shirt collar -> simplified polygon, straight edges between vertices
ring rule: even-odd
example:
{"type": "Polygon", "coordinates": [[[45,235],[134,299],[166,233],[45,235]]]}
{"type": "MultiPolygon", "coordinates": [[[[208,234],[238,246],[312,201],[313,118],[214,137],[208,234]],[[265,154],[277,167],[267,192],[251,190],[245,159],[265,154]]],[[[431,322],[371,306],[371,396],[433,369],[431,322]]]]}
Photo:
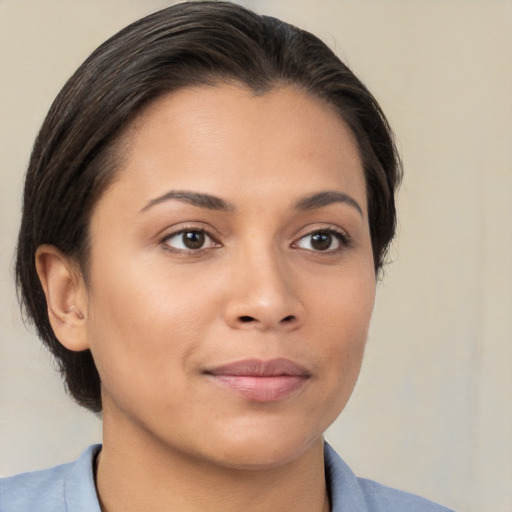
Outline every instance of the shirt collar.
{"type": "Polygon", "coordinates": [[[368,512],[367,504],[363,493],[355,475],[329,444],[325,441],[324,446],[324,454],[326,478],[331,500],[331,512],[351,512],[355,511],[362,512],[368,512]]]}
{"type": "MultiPolygon", "coordinates": [[[[330,494],[331,512],[368,512],[365,499],[356,477],[350,469],[343,461],[329,444],[325,442],[324,447],[325,471],[328,489],[330,494]]],[[[73,466],[66,479],[64,492],[68,512],[101,512],[95,486],[93,468],[95,458],[102,446],[98,444],[87,448],[73,466]]]]}

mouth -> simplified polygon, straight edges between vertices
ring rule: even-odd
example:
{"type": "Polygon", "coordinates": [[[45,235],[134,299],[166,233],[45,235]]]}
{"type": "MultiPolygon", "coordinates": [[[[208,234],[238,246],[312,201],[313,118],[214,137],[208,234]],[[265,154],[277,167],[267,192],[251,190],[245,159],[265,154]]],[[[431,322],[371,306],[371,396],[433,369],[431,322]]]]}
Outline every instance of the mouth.
{"type": "Polygon", "coordinates": [[[234,392],[251,401],[258,402],[273,402],[285,399],[293,394],[303,387],[311,376],[310,372],[302,366],[290,360],[281,358],[265,361],[254,359],[247,359],[212,368],[204,372],[218,384],[226,389],[234,392]]]}

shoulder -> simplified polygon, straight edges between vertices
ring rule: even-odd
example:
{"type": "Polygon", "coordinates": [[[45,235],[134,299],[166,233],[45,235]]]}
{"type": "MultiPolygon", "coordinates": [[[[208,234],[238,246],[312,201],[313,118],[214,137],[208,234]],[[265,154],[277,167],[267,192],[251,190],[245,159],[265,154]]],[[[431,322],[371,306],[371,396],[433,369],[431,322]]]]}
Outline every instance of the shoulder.
{"type": "Polygon", "coordinates": [[[67,464],[44,470],[31,472],[0,479],[0,511],[5,512],[46,511],[52,510],[58,511],[65,510],[63,501],[65,476],[69,470],[70,464],[67,464]]]}
{"type": "Polygon", "coordinates": [[[454,512],[447,508],[415,495],[387,487],[370,480],[356,477],[352,471],[329,445],[325,442],[325,451],[326,473],[328,477],[331,492],[332,512],[350,512],[354,510],[361,512],[411,512],[454,512]]]}
{"type": "Polygon", "coordinates": [[[388,512],[404,512],[413,510],[416,512],[454,512],[449,509],[419,496],[387,487],[370,480],[358,478],[358,482],[362,489],[369,507],[369,511],[388,512]]]}
{"type": "Polygon", "coordinates": [[[95,445],[90,447],[74,462],[43,470],[24,473],[0,479],[0,512],[63,512],[69,509],[99,511],[96,495],[91,461],[101,446],[95,445]],[[81,507],[71,507],[71,501],[77,501],[81,502],[81,507]],[[83,508],[85,504],[88,508],[83,508]]]}

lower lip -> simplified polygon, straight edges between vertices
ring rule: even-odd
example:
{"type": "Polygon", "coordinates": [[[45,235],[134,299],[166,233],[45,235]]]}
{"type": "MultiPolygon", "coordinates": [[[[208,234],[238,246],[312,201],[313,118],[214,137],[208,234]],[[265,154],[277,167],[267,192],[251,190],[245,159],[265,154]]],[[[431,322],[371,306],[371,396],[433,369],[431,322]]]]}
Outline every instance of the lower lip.
{"type": "Polygon", "coordinates": [[[302,387],[307,380],[306,376],[287,375],[269,376],[212,375],[216,382],[225,387],[241,395],[249,400],[257,402],[272,402],[282,400],[291,395],[302,387]]]}

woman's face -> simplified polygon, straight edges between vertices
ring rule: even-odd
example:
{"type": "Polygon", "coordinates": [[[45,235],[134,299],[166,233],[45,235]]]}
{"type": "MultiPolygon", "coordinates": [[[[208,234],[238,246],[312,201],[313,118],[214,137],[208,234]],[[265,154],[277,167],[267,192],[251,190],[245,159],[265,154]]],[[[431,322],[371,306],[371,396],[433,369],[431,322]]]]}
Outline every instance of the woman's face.
{"type": "Polygon", "coordinates": [[[238,467],[272,467],[295,459],[316,442],[345,406],[358,376],[374,300],[375,280],[363,173],[355,142],[348,128],[332,110],[294,87],[277,88],[260,96],[236,86],[188,88],[158,100],[136,120],[128,132],[119,176],[99,200],[91,218],[91,256],[86,315],[87,338],[102,380],[106,424],[114,435],[129,431],[166,448],[223,465],[238,467]]]}

